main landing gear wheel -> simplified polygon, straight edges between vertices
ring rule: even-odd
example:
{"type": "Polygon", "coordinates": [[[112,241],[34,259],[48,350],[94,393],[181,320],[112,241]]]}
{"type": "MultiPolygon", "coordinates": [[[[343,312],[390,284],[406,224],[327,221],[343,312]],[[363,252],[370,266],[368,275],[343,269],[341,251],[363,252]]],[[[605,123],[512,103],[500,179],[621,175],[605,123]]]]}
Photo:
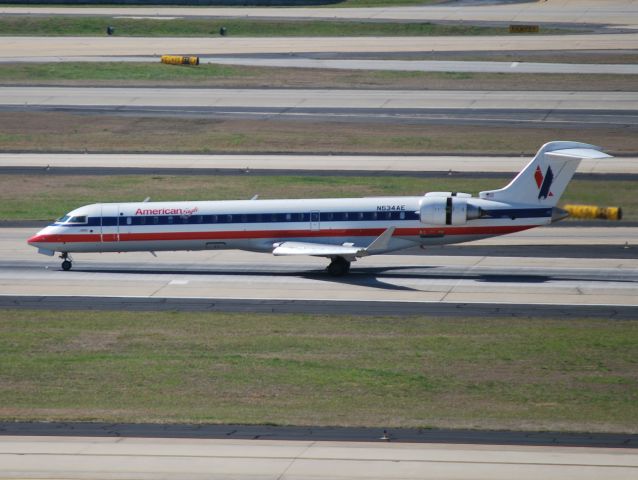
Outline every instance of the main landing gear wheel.
{"type": "Polygon", "coordinates": [[[63,259],[61,266],[61,268],[65,271],[69,271],[72,267],[72,262],[69,257],[67,253],[61,253],[63,254],[59,257],[63,259]]]}
{"type": "Polygon", "coordinates": [[[350,269],[351,263],[342,257],[335,257],[327,267],[328,273],[332,276],[339,277],[337,276],[342,276],[348,273],[350,269]]]}

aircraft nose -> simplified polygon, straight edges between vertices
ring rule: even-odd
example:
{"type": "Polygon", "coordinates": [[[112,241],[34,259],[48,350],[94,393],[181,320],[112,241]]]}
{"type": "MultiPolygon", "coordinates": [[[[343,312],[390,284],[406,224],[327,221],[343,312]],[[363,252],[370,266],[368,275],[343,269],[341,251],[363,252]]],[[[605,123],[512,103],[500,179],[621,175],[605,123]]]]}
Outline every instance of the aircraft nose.
{"type": "Polygon", "coordinates": [[[42,230],[37,233],[29,238],[28,238],[27,242],[28,244],[34,246],[38,246],[35,244],[42,243],[46,243],[48,239],[48,235],[44,234],[42,230]]]}

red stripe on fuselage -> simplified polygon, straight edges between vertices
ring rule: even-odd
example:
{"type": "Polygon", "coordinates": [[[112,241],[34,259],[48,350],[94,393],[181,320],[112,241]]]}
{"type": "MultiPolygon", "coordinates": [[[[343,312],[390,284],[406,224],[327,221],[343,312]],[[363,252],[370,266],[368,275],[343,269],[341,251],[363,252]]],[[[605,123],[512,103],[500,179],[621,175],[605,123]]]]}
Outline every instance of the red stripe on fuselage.
{"type": "MultiPolygon", "coordinates": [[[[119,241],[123,242],[193,240],[257,239],[270,238],[276,239],[293,238],[349,237],[364,236],[380,236],[387,228],[369,228],[367,229],[327,229],[315,231],[307,230],[277,230],[235,231],[162,232],[134,233],[119,233],[119,241]]],[[[446,236],[461,235],[499,235],[512,233],[532,228],[539,225],[525,225],[522,226],[451,227],[401,228],[395,229],[394,236],[409,236],[430,235],[434,233],[441,233],[446,236]]],[[[116,234],[110,233],[105,235],[93,234],[65,234],[37,235],[29,239],[29,243],[96,243],[101,242],[108,243],[117,241],[116,234]]]]}

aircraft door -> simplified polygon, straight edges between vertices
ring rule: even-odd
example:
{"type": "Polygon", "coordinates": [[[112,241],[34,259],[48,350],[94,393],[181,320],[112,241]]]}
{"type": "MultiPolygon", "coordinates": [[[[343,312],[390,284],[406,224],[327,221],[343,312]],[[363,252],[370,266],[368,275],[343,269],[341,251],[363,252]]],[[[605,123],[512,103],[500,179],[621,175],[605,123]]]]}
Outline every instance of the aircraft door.
{"type": "Polygon", "coordinates": [[[118,216],[119,210],[118,205],[103,205],[101,215],[101,242],[119,242],[119,235],[118,216]]]}
{"type": "Polygon", "coordinates": [[[311,211],[310,214],[310,230],[312,231],[316,231],[320,230],[320,212],[318,211],[311,211]]]}

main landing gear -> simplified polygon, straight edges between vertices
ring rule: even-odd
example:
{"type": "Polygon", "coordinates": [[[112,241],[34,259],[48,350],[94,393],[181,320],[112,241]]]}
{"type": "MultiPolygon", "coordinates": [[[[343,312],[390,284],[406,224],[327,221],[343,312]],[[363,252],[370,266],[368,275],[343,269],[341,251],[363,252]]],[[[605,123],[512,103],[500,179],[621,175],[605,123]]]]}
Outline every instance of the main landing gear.
{"type": "Polygon", "coordinates": [[[72,261],[69,256],[68,253],[64,252],[60,255],[60,257],[63,261],[62,260],[61,268],[65,271],[69,271],[72,267],[72,261]]]}
{"type": "Polygon", "coordinates": [[[328,265],[327,270],[330,275],[335,277],[342,276],[348,273],[350,269],[351,263],[344,258],[339,256],[333,258],[330,264],[328,265]]]}

